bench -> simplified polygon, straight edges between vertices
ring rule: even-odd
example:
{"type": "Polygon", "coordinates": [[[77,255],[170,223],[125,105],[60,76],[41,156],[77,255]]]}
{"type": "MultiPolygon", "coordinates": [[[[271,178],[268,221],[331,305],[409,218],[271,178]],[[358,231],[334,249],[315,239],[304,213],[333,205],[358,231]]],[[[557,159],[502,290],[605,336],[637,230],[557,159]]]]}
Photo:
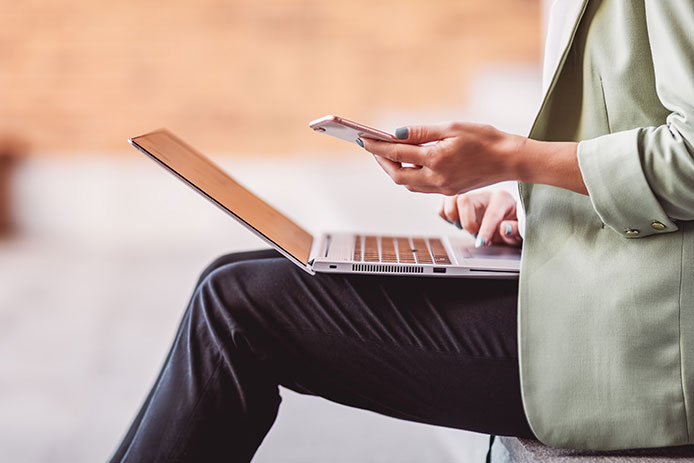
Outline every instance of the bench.
{"type": "Polygon", "coordinates": [[[575,450],[557,449],[546,446],[536,440],[528,440],[509,437],[498,437],[493,447],[492,463],[651,463],[694,462],[694,446],[686,446],[650,449],[644,449],[601,452],[575,450]]]}

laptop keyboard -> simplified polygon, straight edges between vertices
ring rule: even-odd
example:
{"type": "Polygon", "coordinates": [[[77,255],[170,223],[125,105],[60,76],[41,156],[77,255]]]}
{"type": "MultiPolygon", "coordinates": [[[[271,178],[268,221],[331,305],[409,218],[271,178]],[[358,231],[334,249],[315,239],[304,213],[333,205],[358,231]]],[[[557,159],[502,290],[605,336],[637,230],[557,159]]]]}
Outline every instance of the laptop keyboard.
{"type": "Polygon", "coordinates": [[[359,262],[408,263],[433,264],[450,265],[451,261],[441,240],[437,238],[381,236],[368,235],[364,236],[355,236],[353,260],[359,262]]]}

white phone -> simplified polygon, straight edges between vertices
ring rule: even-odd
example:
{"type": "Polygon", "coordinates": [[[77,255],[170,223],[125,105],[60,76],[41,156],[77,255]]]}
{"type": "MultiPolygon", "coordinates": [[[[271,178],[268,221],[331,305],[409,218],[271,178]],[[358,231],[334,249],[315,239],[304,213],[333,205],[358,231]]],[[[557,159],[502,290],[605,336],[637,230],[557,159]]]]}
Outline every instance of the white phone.
{"type": "Polygon", "coordinates": [[[386,132],[357,123],[338,116],[331,115],[327,115],[309,123],[309,127],[315,131],[333,136],[349,142],[356,143],[357,138],[369,138],[387,142],[402,142],[394,136],[386,132]]]}

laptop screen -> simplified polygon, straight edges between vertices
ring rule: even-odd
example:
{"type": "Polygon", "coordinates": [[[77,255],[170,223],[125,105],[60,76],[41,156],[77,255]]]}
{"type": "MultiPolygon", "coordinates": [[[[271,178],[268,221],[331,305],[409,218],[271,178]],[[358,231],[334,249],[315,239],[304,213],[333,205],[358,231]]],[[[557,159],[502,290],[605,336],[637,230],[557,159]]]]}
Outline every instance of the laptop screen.
{"type": "Polygon", "coordinates": [[[161,130],[130,139],[131,143],[157,161],[206,197],[303,264],[307,266],[313,239],[312,235],[299,226],[293,221],[239,184],[214,163],[181,140],[166,130],[161,130]]]}

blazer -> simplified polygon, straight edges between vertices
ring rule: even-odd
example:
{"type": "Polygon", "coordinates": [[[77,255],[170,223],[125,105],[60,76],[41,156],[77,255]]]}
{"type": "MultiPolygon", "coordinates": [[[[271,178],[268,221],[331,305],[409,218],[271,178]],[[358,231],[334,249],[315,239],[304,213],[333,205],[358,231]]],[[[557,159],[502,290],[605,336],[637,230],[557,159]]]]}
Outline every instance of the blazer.
{"type": "Polygon", "coordinates": [[[669,446],[694,443],[694,3],[690,0],[586,0],[578,3],[575,22],[530,134],[535,140],[578,140],[578,160],[589,197],[551,186],[521,183],[518,189],[527,215],[519,294],[519,348],[522,394],[527,418],[537,438],[552,446],[583,449],[615,449],[669,446]]]}

